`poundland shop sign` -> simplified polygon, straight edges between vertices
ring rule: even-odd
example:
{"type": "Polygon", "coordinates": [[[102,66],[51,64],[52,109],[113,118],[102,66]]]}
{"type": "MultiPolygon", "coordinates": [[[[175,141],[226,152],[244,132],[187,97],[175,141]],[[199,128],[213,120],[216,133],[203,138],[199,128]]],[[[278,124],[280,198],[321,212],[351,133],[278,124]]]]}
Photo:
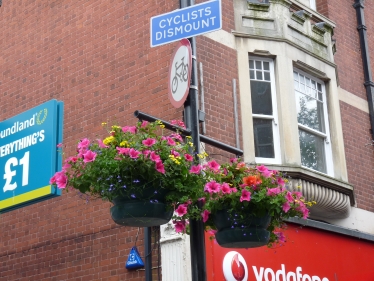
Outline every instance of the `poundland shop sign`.
{"type": "Polygon", "coordinates": [[[0,213],[4,212],[52,197],[60,195],[60,191],[49,184],[49,180],[58,169],[61,168],[61,155],[57,152],[56,145],[62,141],[62,133],[63,103],[54,100],[45,103],[0,123],[0,213]]]}
{"type": "Polygon", "coordinates": [[[151,36],[151,47],[153,47],[177,41],[181,39],[195,36],[221,29],[222,28],[221,5],[221,0],[214,0],[191,6],[158,16],[152,17],[150,22],[151,36]]]}

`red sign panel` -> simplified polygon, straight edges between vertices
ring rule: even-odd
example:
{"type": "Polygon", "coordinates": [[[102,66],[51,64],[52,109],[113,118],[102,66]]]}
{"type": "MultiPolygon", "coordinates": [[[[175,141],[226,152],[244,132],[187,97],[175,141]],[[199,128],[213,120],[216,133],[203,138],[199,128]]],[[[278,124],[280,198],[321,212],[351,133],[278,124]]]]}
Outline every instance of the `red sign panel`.
{"type": "Polygon", "coordinates": [[[220,247],[216,242],[210,240],[206,235],[206,253],[208,281],[324,281],[374,281],[374,243],[317,229],[289,224],[286,232],[287,242],[284,246],[270,249],[266,247],[247,249],[228,249],[220,247]]]}

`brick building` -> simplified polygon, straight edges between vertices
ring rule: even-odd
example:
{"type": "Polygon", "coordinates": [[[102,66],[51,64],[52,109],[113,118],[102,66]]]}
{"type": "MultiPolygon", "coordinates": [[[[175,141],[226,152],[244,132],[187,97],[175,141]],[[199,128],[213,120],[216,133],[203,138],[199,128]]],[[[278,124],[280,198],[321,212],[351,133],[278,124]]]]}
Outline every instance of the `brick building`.
{"type": "MultiPolygon", "coordinates": [[[[304,196],[319,203],[311,209],[310,227],[365,241],[372,246],[374,239],[374,186],[371,179],[374,167],[373,140],[373,83],[371,75],[373,50],[367,48],[373,44],[374,22],[373,7],[363,0],[222,0],[223,29],[197,37],[197,62],[203,66],[198,78],[203,79],[206,135],[235,147],[238,135],[246,163],[261,163],[288,173],[293,179],[291,189],[301,185],[304,196]],[[234,89],[238,100],[239,132],[235,131],[234,89]]],[[[166,120],[182,118],[183,108],[175,109],[167,98],[167,78],[170,58],[176,43],[150,48],[149,18],[179,8],[179,1],[156,0],[148,2],[114,0],[106,1],[91,0],[61,1],[31,0],[4,0],[0,9],[0,117],[2,121],[51,99],[64,101],[64,144],[71,148],[81,138],[105,134],[100,123],[118,121],[123,125],[134,124],[133,111],[139,110],[166,120]]],[[[87,201],[76,193],[65,193],[61,196],[0,215],[0,281],[21,280],[144,280],[144,271],[127,271],[124,267],[130,249],[134,245],[137,229],[118,226],[110,219],[109,204],[94,200],[87,201]]],[[[175,235],[169,225],[153,230],[153,280],[181,280],[189,280],[189,240],[175,235]]],[[[214,157],[223,160],[233,155],[207,146],[206,151],[214,157]]],[[[140,251],[144,253],[142,229],[138,243],[140,251]]],[[[66,154],[70,155],[75,152],[67,149],[66,154]]]]}

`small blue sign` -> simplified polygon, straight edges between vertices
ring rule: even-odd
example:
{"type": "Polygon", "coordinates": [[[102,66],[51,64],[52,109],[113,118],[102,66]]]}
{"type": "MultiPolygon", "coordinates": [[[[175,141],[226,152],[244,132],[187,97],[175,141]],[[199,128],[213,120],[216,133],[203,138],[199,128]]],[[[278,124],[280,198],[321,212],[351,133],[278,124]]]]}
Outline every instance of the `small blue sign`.
{"type": "Polygon", "coordinates": [[[52,197],[60,195],[61,191],[49,184],[49,180],[57,170],[61,169],[61,155],[57,151],[56,145],[62,142],[63,103],[56,100],[52,100],[36,107],[0,123],[0,213],[8,211],[52,197]]]}
{"type": "Polygon", "coordinates": [[[222,28],[221,1],[219,0],[214,0],[191,6],[158,16],[152,17],[150,22],[151,36],[151,47],[159,46],[165,44],[187,38],[218,30],[222,28]]]}

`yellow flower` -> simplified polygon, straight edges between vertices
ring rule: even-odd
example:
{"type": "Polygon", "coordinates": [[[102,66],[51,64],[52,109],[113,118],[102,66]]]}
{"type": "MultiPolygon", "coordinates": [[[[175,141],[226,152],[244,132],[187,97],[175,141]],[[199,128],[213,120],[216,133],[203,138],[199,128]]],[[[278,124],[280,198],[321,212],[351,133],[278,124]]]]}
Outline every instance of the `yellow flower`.
{"type": "Polygon", "coordinates": [[[205,152],[204,151],[204,156],[207,157],[209,155],[205,152]]]}
{"type": "Polygon", "coordinates": [[[115,125],[114,125],[110,128],[115,129],[120,129],[122,127],[115,125]]]}
{"type": "Polygon", "coordinates": [[[186,136],[186,138],[191,139],[193,138],[190,136],[186,136]]]}
{"type": "Polygon", "coordinates": [[[101,125],[104,126],[108,123],[105,122],[102,122],[101,125]]]}
{"type": "Polygon", "coordinates": [[[193,145],[193,143],[192,142],[188,142],[188,143],[190,146],[191,148],[193,145]]]}
{"type": "Polygon", "coordinates": [[[174,159],[175,159],[175,156],[173,155],[169,155],[169,158],[174,159]]]}
{"type": "Polygon", "coordinates": [[[162,129],[165,128],[165,125],[160,125],[160,126],[162,129]]]}
{"type": "Polygon", "coordinates": [[[106,138],[103,140],[103,142],[106,146],[107,145],[114,141],[116,139],[112,136],[110,136],[106,138]]]}
{"type": "Polygon", "coordinates": [[[124,147],[128,145],[128,142],[126,141],[122,141],[120,144],[121,147],[124,147]]]}
{"type": "Polygon", "coordinates": [[[162,125],[163,124],[160,120],[156,120],[155,123],[158,125],[162,125]]]}

